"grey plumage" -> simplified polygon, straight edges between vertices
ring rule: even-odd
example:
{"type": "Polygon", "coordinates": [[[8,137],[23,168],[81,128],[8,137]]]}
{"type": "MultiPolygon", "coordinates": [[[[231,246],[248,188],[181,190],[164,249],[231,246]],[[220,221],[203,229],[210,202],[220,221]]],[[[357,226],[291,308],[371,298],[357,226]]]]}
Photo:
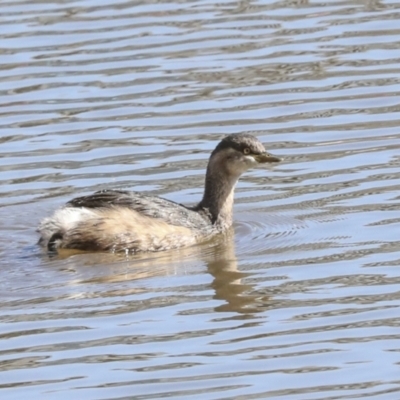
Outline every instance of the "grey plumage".
{"type": "Polygon", "coordinates": [[[264,146],[254,136],[247,134],[232,134],[223,139],[211,154],[207,168],[204,195],[198,205],[189,207],[161,198],[134,192],[107,190],[97,192],[92,195],[75,198],[54,213],[52,217],[46,218],[42,221],[38,229],[41,234],[40,244],[45,245],[50,252],[64,248],[91,251],[127,251],[131,252],[167,250],[191,245],[225,231],[232,225],[232,215],[234,188],[241,174],[258,163],[281,161],[278,158],[266,153],[264,146]]]}

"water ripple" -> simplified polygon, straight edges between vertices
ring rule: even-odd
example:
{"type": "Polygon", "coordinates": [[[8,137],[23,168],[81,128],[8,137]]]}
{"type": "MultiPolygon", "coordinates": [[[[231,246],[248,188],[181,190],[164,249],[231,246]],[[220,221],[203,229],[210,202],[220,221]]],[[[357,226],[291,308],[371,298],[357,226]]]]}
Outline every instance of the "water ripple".
{"type": "Polygon", "coordinates": [[[349,2],[273,1],[151,1],[144,4],[130,0],[94,2],[90,0],[39,3],[24,0],[1,2],[0,121],[0,290],[0,362],[2,399],[26,397],[63,399],[75,394],[86,399],[177,398],[209,399],[274,398],[297,399],[394,398],[399,390],[399,246],[397,238],[400,179],[399,136],[400,106],[399,52],[400,42],[400,5],[392,1],[349,2]],[[210,243],[180,251],[136,256],[65,253],[51,259],[35,245],[37,221],[72,197],[105,188],[145,191],[187,204],[195,204],[201,197],[207,157],[222,136],[236,131],[256,134],[270,150],[286,160],[274,168],[251,171],[237,184],[234,231],[210,243]]]}

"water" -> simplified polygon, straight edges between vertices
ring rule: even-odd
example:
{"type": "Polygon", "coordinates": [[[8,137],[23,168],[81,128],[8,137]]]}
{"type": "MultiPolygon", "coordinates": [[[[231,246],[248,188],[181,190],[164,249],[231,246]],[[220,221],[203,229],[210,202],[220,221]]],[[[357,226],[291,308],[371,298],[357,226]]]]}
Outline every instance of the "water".
{"type": "Polygon", "coordinates": [[[352,398],[393,399],[400,397],[399,365],[400,361],[400,245],[399,241],[400,137],[400,4],[394,1],[191,1],[12,1],[0,2],[0,183],[0,395],[2,399],[159,399],[163,398],[218,399],[348,399],[352,398]],[[72,197],[107,188],[144,191],[189,204],[200,200],[207,157],[220,138],[235,131],[256,134],[271,152],[285,158],[285,162],[271,168],[261,168],[247,173],[236,188],[235,233],[212,243],[180,251],[129,257],[103,254],[48,257],[35,244],[38,238],[35,230],[39,220],[72,197]]]}

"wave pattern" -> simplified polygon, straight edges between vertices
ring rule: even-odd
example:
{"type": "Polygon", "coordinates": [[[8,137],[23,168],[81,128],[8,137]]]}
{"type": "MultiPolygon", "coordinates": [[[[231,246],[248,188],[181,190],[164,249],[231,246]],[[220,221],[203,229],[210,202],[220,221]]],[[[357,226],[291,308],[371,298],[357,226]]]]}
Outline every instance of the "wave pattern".
{"type": "Polygon", "coordinates": [[[21,0],[0,3],[0,254],[0,385],[1,399],[40,398],[131,399],[187,398],[196,399],[257,399],[261,398],[304,399],[394,398],[399,395],[400,247],[399,243],[400,135],[400,5],[394,1],[218,1],[58,1],[36,2],[21,0]],[[273,153],[283,156],[286,161],[270,170],[260,169],[248,173],[239,183],[236,195],[235,231],[218,241],[178,252],[130,257],[101,254],[49,258],[35,246],[37,221],[73,196],[106,188],[146,191],[184,203],[194,203],[200,198],[208,155],[223,134],[245,131],[257,135],[273,153]]]}

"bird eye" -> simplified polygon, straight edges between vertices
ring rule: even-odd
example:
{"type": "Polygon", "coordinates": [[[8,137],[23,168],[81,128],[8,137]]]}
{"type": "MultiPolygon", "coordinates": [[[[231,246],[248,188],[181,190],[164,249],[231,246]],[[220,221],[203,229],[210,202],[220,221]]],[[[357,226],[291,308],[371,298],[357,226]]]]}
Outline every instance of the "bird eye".
{"type": "Polygon", "coordinates": [[[249,148],[245,148],[243,151],[244,154],[246,155],[250,154],[250,149],[249,148]]]}

